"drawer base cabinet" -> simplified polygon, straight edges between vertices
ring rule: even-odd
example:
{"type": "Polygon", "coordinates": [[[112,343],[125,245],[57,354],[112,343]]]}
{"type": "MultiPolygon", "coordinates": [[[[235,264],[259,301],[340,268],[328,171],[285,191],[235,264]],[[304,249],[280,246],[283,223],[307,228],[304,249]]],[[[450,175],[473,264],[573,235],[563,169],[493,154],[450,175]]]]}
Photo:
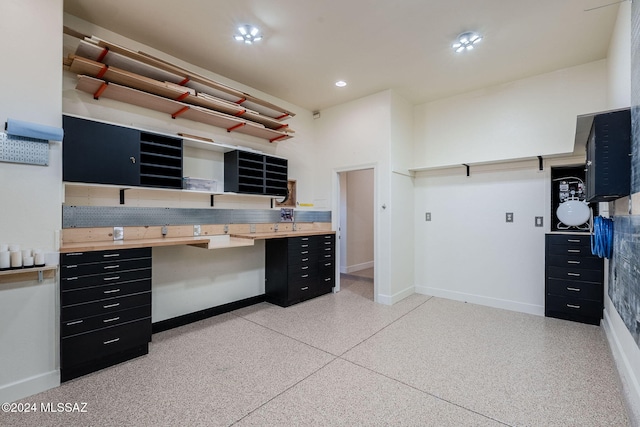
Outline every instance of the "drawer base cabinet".
{"type": "Polygon", "coordinates": [[[265,246],[266,254],[265,289],[266,301],[280,306],[285,307],[325,294],[332,292],[335,282],[335,257],[334,252],[335,238],[333,234],[322,235],[272,239],[267,240],[265,246]]]}
{"type": "Polygon", "coordinates": [[[603,260],[591,254],[589,234],[547,234],[545,254],[546,261],[545,284],[545,316],[558,318],[596,325],[600,324],[603,312],[603,285],[604,275],[603,260]]]}
{"type": "Polygon", "coordinates": [[[148,344],[151,340],[151,248],[84,252],[61,254],[60,280],[61,322],[60,334],[61,344],[61,381],[66,381],[148,353],[148,344]]]}

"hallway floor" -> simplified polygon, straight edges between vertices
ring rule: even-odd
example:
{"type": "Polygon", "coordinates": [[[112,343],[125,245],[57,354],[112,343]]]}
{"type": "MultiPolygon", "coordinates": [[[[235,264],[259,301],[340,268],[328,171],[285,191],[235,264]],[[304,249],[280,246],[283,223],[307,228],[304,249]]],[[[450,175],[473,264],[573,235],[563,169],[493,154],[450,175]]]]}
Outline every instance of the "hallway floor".
{"type": "Polygon", "coordinates": [[[87,402],[86,413],[56,413],[0,414],[1,426],[123,426],[223,426],[396,425],[419,426],[629,426],[618,378],[603,331],[598,327],[414,294],[392,306],[377,305],[367,295],[373,284],[367,281],[343,279],[342,291],[286,308],[263,303],[154,335],[149,355],[83,377],[21,401],[27,403],[87,402]]]}

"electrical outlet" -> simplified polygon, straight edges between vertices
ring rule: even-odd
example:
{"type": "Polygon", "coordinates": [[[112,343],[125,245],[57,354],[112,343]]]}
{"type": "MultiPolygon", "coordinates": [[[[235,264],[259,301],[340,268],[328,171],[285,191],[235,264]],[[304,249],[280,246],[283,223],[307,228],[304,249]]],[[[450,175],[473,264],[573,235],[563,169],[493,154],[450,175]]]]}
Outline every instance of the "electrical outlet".
{"type": "Polygon", "coordinates": [[[113,227],[113,240],[123,240],[124,238],[124,232],[123,227],[113,227]]]}
{"type": "Polygon", "coordinates": [[[541,216],[536,216],[535,219],[535,226],[538,227],[543,227],[543,217],[541,216]]]}
{"type": "Polygon", "coordinates": [[[161,233],[164,238],[168,233],[168,227],[165,225],[164,224],[161,228],[161,233]]]}
{"type": "Polygon", "coordinates": [[[224,232],[226,235],[229,231],[229,226],[230,225],[226,224],[224,226],[224,232]]]}
{"type": "Polygon", "coordinates": [[[250,224],[250,233],[255,233],[256,231],[256,224],[250,224]]]}
{"type": "Polygon", "coordinates": [[[275,223],[277,224],[274,224],[274,231],[277,232],[279,228],[279,224],[275,223]]]}
{"type": "Polygon", "coordinates": [[[425,215],[425,221],[431,221],[431,212],[426,212],[425,215]]]}
{"type": "Polygon", "coordinates": [[[201,226],[199,225],[194,225],[193,228],[193,236],[200,236],[201,234],[201,226]]]}
{"type": "Polygon", "coordinates": [[[507,223],[513,223],[514,221],[514,216],[513,212],[507,212],[505,218],[507,223]]]}
{"type": "Polygon", "coordinates": [[[297,223],[294,222],[293,225],[293,231],[297,231],[297,223]]]}

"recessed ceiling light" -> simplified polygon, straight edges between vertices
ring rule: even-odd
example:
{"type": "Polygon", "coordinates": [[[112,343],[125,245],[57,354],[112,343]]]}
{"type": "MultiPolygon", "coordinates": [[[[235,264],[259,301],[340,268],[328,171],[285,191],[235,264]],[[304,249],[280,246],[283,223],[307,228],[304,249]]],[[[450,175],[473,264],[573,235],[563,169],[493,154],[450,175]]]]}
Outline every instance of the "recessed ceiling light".
{"type": "Polygon", "coordinates": [[[255,42],[259,41],[264,37],[260,33],[259,29],[257,27],[250,25],[242,25],[237,28],[237,32],[234,36],[235,40],[243,42],[246,44],[252,44],[255,42]]]}
{"type": "Polygon", "coordinates": [[[341,81],[338,81],[334,84],[338,87],[344,87],[348,84],[344,81],[340,80],[341,81]]]}
{"type": "Polygon", "coordinates": [[[477,33],[473,32],[464,32],[457,37],[456,41],[452,44],[452,48],[458,53],[465,51],[473,50],[475,45],[481,41],[482,41],[482,36],[477,33]]]}

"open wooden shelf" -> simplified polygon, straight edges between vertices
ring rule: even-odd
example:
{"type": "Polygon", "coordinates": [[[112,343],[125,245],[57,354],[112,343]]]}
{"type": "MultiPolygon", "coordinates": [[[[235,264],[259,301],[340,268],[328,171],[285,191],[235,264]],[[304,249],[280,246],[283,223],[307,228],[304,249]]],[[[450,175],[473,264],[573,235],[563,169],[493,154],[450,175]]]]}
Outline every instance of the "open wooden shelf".
{"type": "Polygon", "coordinates": [[[5,283],[14,282],[17,280],[36,279],[40,282],[45,278],[51,278],[55,276],[55,271],[58,269],[57,265],[45,265],[45,266],[21,268],[22,269],[13,269],[0,271],[0,284],[5,283]]]}
{"type": "Polygon", "coordinates": [[[76,89],[93,95],[94,99],[103,97],[165,113],[174,118],[178,117],[227,129],[228,133],[233,131],[269,140],[269,142],[280,141],[292,138],[288,133],[266,128],[262,125],[197,106],[194,106],[139,90],[113,83],[108,83],[103,80],[83,75],[79,75],[76,89]]]}

